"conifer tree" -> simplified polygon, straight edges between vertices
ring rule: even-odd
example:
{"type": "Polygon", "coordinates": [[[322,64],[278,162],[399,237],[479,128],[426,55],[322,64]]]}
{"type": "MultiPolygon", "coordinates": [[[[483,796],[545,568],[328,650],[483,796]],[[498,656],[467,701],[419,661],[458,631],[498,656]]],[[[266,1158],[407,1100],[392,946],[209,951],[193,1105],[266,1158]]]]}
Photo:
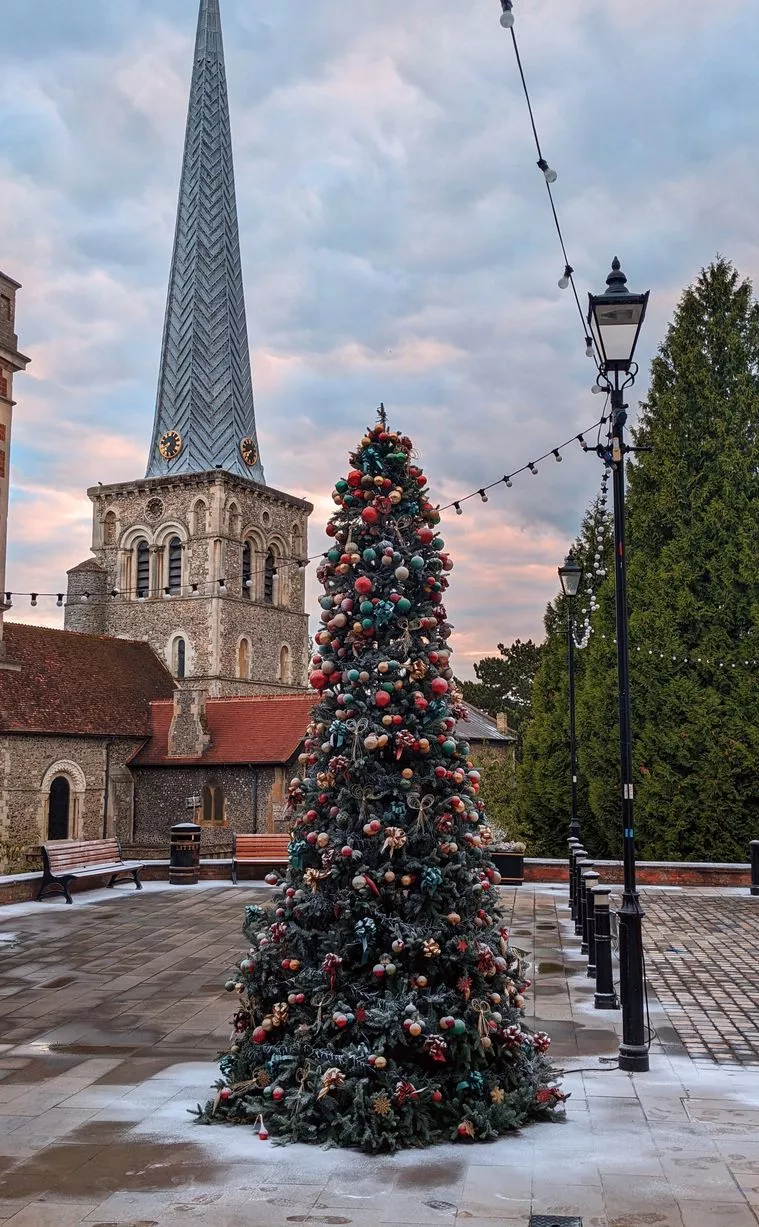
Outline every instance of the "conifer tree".
{"type": "Polygon", "coordinates": [[[462,688],[465,701],[495,716],[503,711],[507,715],[509,726],[517,735],[516,755],[519,762],[522,756],[524,734],[532,714],[532,691],[535,675],[540,663],[542,646],[534,643],[531,638],[524,642],[518,639],[509,645],[498,644],[499,656],[485,657],[474,665],[477,682],[464,681],[462,688]]]}
{"type": "Polygon", "coordinates": [[[293,830],[287,876],[270,909],[247,907],[244,929],[250,945],[227,986],[237,998],[232,1044],[222,1063],[216,1098],[202,1113],[203,1119],[253,1123],[279,1139],[382,1150],[452,1139],[492,1139],[532,1119],[552,1117],[562,1097],[553,1082],[543,1033],[530,1034],[520,1020],[527,982],[524,961],[511,946],[495,894],[499,877],[487,855],[491,838],[467,744],[454,731],[464,709],[452,682],[448,625],[443,600],[452,564],[438,533],[439,514],[430,503],[426,478],[412,458],[412,442],[387,428],[383,412],[378,426],[366,432],[333,496],[337,509],[327,529],[334,542],[320,567],[322,626],[317,635],[311,682],[318,694],[299,775],[289,786],[289,815],[293,830]]]}
{"type": "MultiPolygon", "coordinates": [[[[571,811],[571,794],[569,736],[569,688],[567,658],[567,599],[561,593],[548,605],[544,621],[546,636],[533,690],[533,715],[526,732],[523,759],[518,771],[515,810],[518,827],[527,831],[530,851],[537,856],[565,856],[571,811]]],[[[579,535],[572,547],[572,552],[584,571],[582,586],[573,603],[575,652],[576,700],[582,691],[585,652],[590,638],[591,621],[597,612],[599,592],[607,580],[611,560],[612,536],[605,494],[596,499],[584,517],[579,535]]],[[[578,812],[583,833],[592,824],[587,780],[580,769],[578,776],[578,812]]]]}
{"type": "Polygon", "coordinates": [[[743,662],[755,658],[759,612],[759,570],[756,565],[759,530],[759,312],[751,287],[725,259],[718,259],[685,291],[663,345],[653,363],[651,387],[635,437],[636,444],[653,448],[630,467],[629,518],[630,633],[635,667],[632,679],[633,721],[637,770],[636,822],[640,851],[650,858],[745,860],[749,842],[759,830],[759,691],[754,670],[743,662]]]}

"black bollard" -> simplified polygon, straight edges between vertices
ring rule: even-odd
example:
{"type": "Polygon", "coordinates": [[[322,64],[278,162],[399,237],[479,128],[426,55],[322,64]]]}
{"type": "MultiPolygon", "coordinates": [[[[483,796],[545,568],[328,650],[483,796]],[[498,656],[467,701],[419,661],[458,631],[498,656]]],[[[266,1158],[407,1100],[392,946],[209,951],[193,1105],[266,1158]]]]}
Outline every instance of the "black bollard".
{"type": "Polygon", "coordinates": [[[581,908],[580,913],[581,935],[581,954],[588,954],[587,919],[587,885],[586,876],[594,870],[594,862],[589,859],[584,862],[580,880],[580,898],[581,908]]]}
{"type": "Polygon", "coordinates": [[[610,1010],[619,1008],[619,1003],[615,989],[613,975],[610,902],[610,889],[605,887],[595,887],[594,893],[595,945],[596,967],[596,987],[594,1003],[596,1009],[610,1010]]]}
{"type": "Polygon", "coordinates": [[[587,938],[588,970],[587,968],[587,978],[595,978],[596,967],[595,962],[595,923],[594,890],[600,883],[600,874],[594,870],[589,870],[584,874],[585,890],[585,930],[587,938]]]}
{"type": "Polygon", "coordinates": [[[578,906],[578,871],[577,862],[580,857],[588,856],[581,844],[574,847],[571,854],[571,861],[570,868],[572,884],[572,899],[573,903],[572,912],[572,917],[573,921],[577,922],[578,906]]]}
{"type": "Polygon", "coordinates": [[[575,918],[575,934],[582,938],[583,928],[583,903],[582,894],[583,890],[582,879],[582,875],[586,868],[590,868],[590,859],[583,848],[575,860],[575,885],[576,895],[575,918]]]}
{"type": "Polygon", "coordinates": [[[750,894],[753,896],[759,896],[759,840],[753,840],[750,845],[751,877],[751,883],[750,894]]]}
{"type": "Polygon", "coordinates": [[[580,840],[576,837],[570,837],[568,841],[568,866],[569,900],[570,912],[573,919],[575,914],[575,892],[574,888],[575,884],[574,875],[574,854],[576,849],[580,847],[580,840]]]}

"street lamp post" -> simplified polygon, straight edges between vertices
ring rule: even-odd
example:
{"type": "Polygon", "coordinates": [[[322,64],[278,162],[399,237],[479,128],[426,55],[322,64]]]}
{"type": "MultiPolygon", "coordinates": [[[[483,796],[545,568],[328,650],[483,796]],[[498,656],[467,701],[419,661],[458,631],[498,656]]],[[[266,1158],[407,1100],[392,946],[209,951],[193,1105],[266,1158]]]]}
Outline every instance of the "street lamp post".
{"type": "Polygon", "coordinates": [[[606,293],[589,296],[588,322],[599,356],[599,387],[610,396],[612,437],[611,452],[605,456],[613,471],[617,662],[619,695],[619,727],[623,833],[624,888],[622,905],[618,914],[619,930],[620,982],[623,1036],[619,1051],[619,1068],[626,1071],[642,1072],[650,1068],[644,1016],[644,983],[642,931],[643,914],[637,889],[633,807],[634,794],[629,667],[627,593],[625,538],[625,457],[630,448],[625,444],[624,435],[628,407],[624,401],[624,391],[633,384],[637,370],[633,357],[647,307],[649,294],[635,295],[628,292],[619,260],[615,258],[608,279],[606,293]]]}
{"type": "Polygon", "coordinates": [[[579,839],[580,831],[577,804],[577,771],[575,717],[575,677],[573,601],[579,590],[583,575],[583,568],[570,551],[558,572],[567,605],[567,627],[570,733],[571,810],[569,837],[579,839]]]}

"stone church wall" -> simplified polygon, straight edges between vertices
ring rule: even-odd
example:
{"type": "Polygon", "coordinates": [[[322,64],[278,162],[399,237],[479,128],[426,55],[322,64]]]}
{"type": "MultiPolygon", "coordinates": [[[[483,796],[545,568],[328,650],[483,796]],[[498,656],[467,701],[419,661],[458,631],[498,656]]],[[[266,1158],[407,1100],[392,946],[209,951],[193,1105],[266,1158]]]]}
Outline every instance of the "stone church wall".
{"type": "Polygon", "coordinates": [[[168,850],[171,827],[177,822],[198,821],[203,828],[201,846],[202,854],[231,849],[233,832],[248,833],[285,829],[281,819],[286,792],[285,783],[291,773],[289,767],[250,767],[242,766],[199,767],[133,768],[135,784],[135,816],[133,844],[138,848],[168,850]],[[223,825],[206,824],[186,804],[188,797],[201,796],[205,786],[222,787],[225,797],[225,821],[223,825]]]}
{"type": "Polygon", "coordinates": [[[143,739],[94,737],[39,736],[24,734],[6,734],[0,737],[0,864],[17,864],[23,849],[36,847],[46,840],[50,786],[55,776],[64,775],[70,784],[69,837],[85,839],[101,838],[103,834],[104,800],[106,781],[106,754],[108,759],[109,799],[107,820],[108,832],[124,838],[131,825],[131,794],[128,784],[127,762],[143,739]]]}

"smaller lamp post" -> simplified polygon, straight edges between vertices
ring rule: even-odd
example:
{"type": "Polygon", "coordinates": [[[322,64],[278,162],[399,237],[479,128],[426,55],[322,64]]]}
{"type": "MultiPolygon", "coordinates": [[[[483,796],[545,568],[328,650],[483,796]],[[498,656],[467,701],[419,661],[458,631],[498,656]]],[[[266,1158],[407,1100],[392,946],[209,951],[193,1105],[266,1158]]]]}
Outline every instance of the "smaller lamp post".
{"type": "Polygon", "coordinates": [[[580,830],[577,806],[577,775],[575,713],[575,682],[573,601],[579,590],[582,581],[584,569],[570,551],[558,572],[563,592],[567,600],[567,628],[569,695],[570,729],[571,814],[569,836],[579,838],[580,830]]]}

